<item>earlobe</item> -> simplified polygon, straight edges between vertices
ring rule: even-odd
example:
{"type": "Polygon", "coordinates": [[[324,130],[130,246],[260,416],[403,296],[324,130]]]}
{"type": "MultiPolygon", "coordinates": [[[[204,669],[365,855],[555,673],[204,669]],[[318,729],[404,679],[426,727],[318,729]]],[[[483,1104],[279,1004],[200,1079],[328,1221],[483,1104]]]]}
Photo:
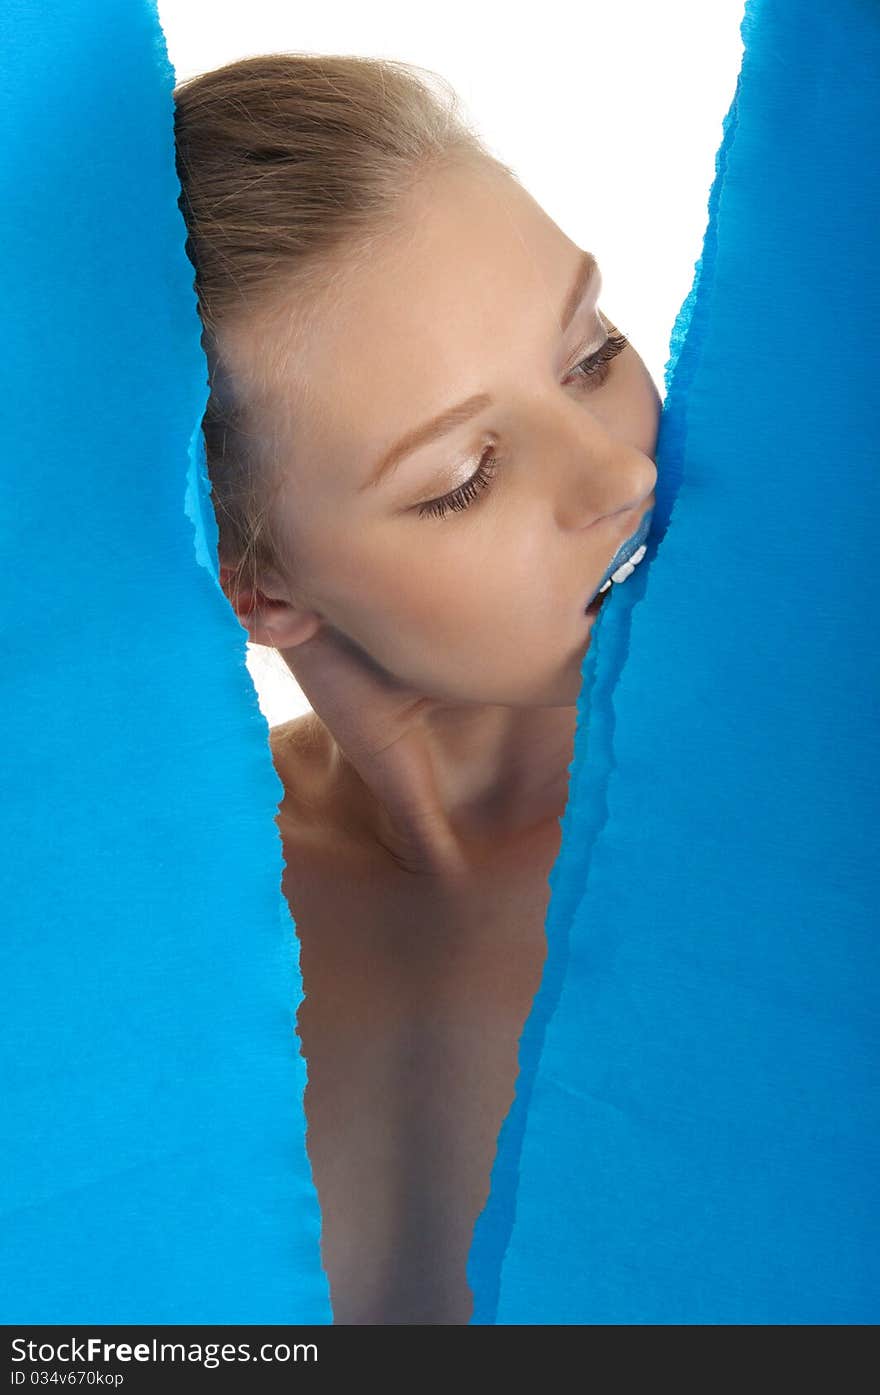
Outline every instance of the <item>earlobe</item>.
{"type": "Polygon", "coordinates": [[[260,627],[266,637],[255,641],[282,651],[295,648],[313,637],[321,627],[323,623],[322,617],[315,612],[303,609],[282,602],[266,601],[267,611],[263,616],[263,622],[260,627]]]}
{"type": "Polygon", "coordinates": [[[247,631],[249,640],[253,643],[280,650],[292,649],[307,641],[318,631],[323,623],[322,618],[314,612],[300,609],[285,602],[266,598],[258,591],[255,596],[253,592],[243,593],[239,598],[238,605],[233,607],[240,624],[247,631]]]}
{"type": "Polygon", "coordinates": [[[288,601],[267,596],[260,588],[251,586],[234,587],[235,569],[227,565],[220,565],[220,579],[222,588],[241,625],[247,631],[250,642],[281,650],[296,647],[312,637],[320,628],[323,622],[322,617],[315,612],[298,606],[288,601]]]}

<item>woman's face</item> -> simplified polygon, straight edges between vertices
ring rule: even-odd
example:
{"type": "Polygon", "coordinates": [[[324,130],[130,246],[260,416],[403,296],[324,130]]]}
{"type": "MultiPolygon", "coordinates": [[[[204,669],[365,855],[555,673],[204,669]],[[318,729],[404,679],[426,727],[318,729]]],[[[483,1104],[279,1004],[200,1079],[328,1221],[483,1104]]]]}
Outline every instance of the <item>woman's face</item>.
{"type": "Polygon", "coordinates": [[[522,706],[576,703],[582,662],[594,621],[584,613],[613,555],[654,502],[655,448],[662,401],[636,349],[628,345],[604,366],[594,359],[615,327],[599,311],[600,271],[518,184],[501,172],[478,166],[438,171],[407,199],[400,227],[358,274],[346,278],[326,314],[319,314],[278,385],[291,419],[282,444],[283,485],[276,504],[298,578],[297,604],[317,613],[408,686],[442,701],[522,706]]]}

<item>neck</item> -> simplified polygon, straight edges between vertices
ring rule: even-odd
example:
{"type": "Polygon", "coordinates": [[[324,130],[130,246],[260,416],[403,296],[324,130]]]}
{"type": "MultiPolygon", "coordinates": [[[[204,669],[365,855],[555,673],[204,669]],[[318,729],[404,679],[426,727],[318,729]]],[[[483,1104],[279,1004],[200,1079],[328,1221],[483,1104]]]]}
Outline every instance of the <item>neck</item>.
{"type": "Polygon", "coordinates": [[[466,875],[475,857],[520,839],[558,829],[568,795],[569,768],[573,757],[576,713],[575,706],[522,709],[498,706],[452,707],[437,704],[427,708],[419,724],[378,758],[351,760],[327,731],[330,793],[338,806],[357,811],[359,820],[403,869],[453,880],[466,875]]]}

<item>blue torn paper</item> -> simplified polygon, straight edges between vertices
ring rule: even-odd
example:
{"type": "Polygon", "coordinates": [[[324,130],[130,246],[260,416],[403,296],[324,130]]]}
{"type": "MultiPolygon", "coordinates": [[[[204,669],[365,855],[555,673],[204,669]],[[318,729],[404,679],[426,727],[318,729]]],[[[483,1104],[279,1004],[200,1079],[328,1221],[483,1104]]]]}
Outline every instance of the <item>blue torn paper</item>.
{"type": "Polygon", "coordinates": [[[154,4],[115,0],[44,0],[4,16],[4,420],[4,780],[0,1058],[3,1169],[0,1184],[0,1323],[276,1324],[332,1321],[327,1285],[320,1263],[320,1214],[305,1150],[304,1069],[294,1022],[302,992],[294,924],[281,891],[282,849],[274,818],[282,792],[246,663],[246,637],[217,585],[215,536],[206,531],[200,423],[207,396],[207,373],[174,161],[172,70],[154,4]]]}
{"type": "MultiPolygon", "coordinates": [[[[702,261],[672,337],[653,540],[640,568],[603,609],[589,653],[562,851],[553,872],[545,978],[521,1042],[521,1076],[470,1260],[478,1323],[875,1323],[878,1315],[877,862],[877,648],[869,570],[878,491],[873,406],[878,343],[876,102],[880,24],[876,6],[752,0],[745,13],[743,70],[724,130],[702,261]]],[[[4,1165],[0,1190],[2,1323],[323,1323],[332,1320],[319,1253],[320,1217],[304,1147],[304,1065],[293,1028],[302,989],[293,924],[280,890],[281,847],[272,822],[281,792],[245,661],[245,637],[220,593],[197,426],[208,391],[173,160],[171,70],[150,0],[48,0],[3,18],[5,211],[5,773],[0,1055],[4,1165]]]]}
{"type": "Polygon", "coordinates": [[[880,363],[878,116],[880,8],[854,0],[830,7],[812,0],[749,0],[741,29],[746,52],[723,133],[696,282],[673,330],[658,454],[656,529],[644,562],[603,608],[587,655],[563,844],[551,878],[546,973],[521,1041],[518,1095],[502,1130],[489,1200],[477,1224],[469,1265],[477,1324],[870,1324],[880,1319],[880,936],[878,930],[880,775],[880,666],[874,562],[880,502],[876,385],[880,363]]]}

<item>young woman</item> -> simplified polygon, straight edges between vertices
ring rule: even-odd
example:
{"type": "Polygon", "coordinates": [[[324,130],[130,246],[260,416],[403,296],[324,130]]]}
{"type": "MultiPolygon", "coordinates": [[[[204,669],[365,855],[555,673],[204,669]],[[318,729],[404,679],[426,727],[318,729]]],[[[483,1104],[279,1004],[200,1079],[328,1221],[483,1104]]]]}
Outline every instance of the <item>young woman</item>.
{"type": "Polygon", "coordinates": [[[559,849],[583,660],[610,573],[622,581],[640,558],[653,504],[660,397],[639,355],[599,309],[600,271],[591,255],[562,231],[459,117],[454,94],[434,75],[401,63],[346,57],[275,54],[240,61],[182,83],[175,92],[178,169],[212,390],[203,425],[217,517],[222,583],[252,641],[278,649],[314,710],[269,732],[273,758],[285,791],[277,816],[285,858],[284,889],[297,925],[305,995],[297,1023],[307,1067],[307,1145],[323,1216],[322,1250],[336,1323],[468,1323],[473,1305],[465,1271],[474,1222],[486,1202],[499,1129],[515,1095],[518,1040],[542,974],[549,872],[559,849]]]}

